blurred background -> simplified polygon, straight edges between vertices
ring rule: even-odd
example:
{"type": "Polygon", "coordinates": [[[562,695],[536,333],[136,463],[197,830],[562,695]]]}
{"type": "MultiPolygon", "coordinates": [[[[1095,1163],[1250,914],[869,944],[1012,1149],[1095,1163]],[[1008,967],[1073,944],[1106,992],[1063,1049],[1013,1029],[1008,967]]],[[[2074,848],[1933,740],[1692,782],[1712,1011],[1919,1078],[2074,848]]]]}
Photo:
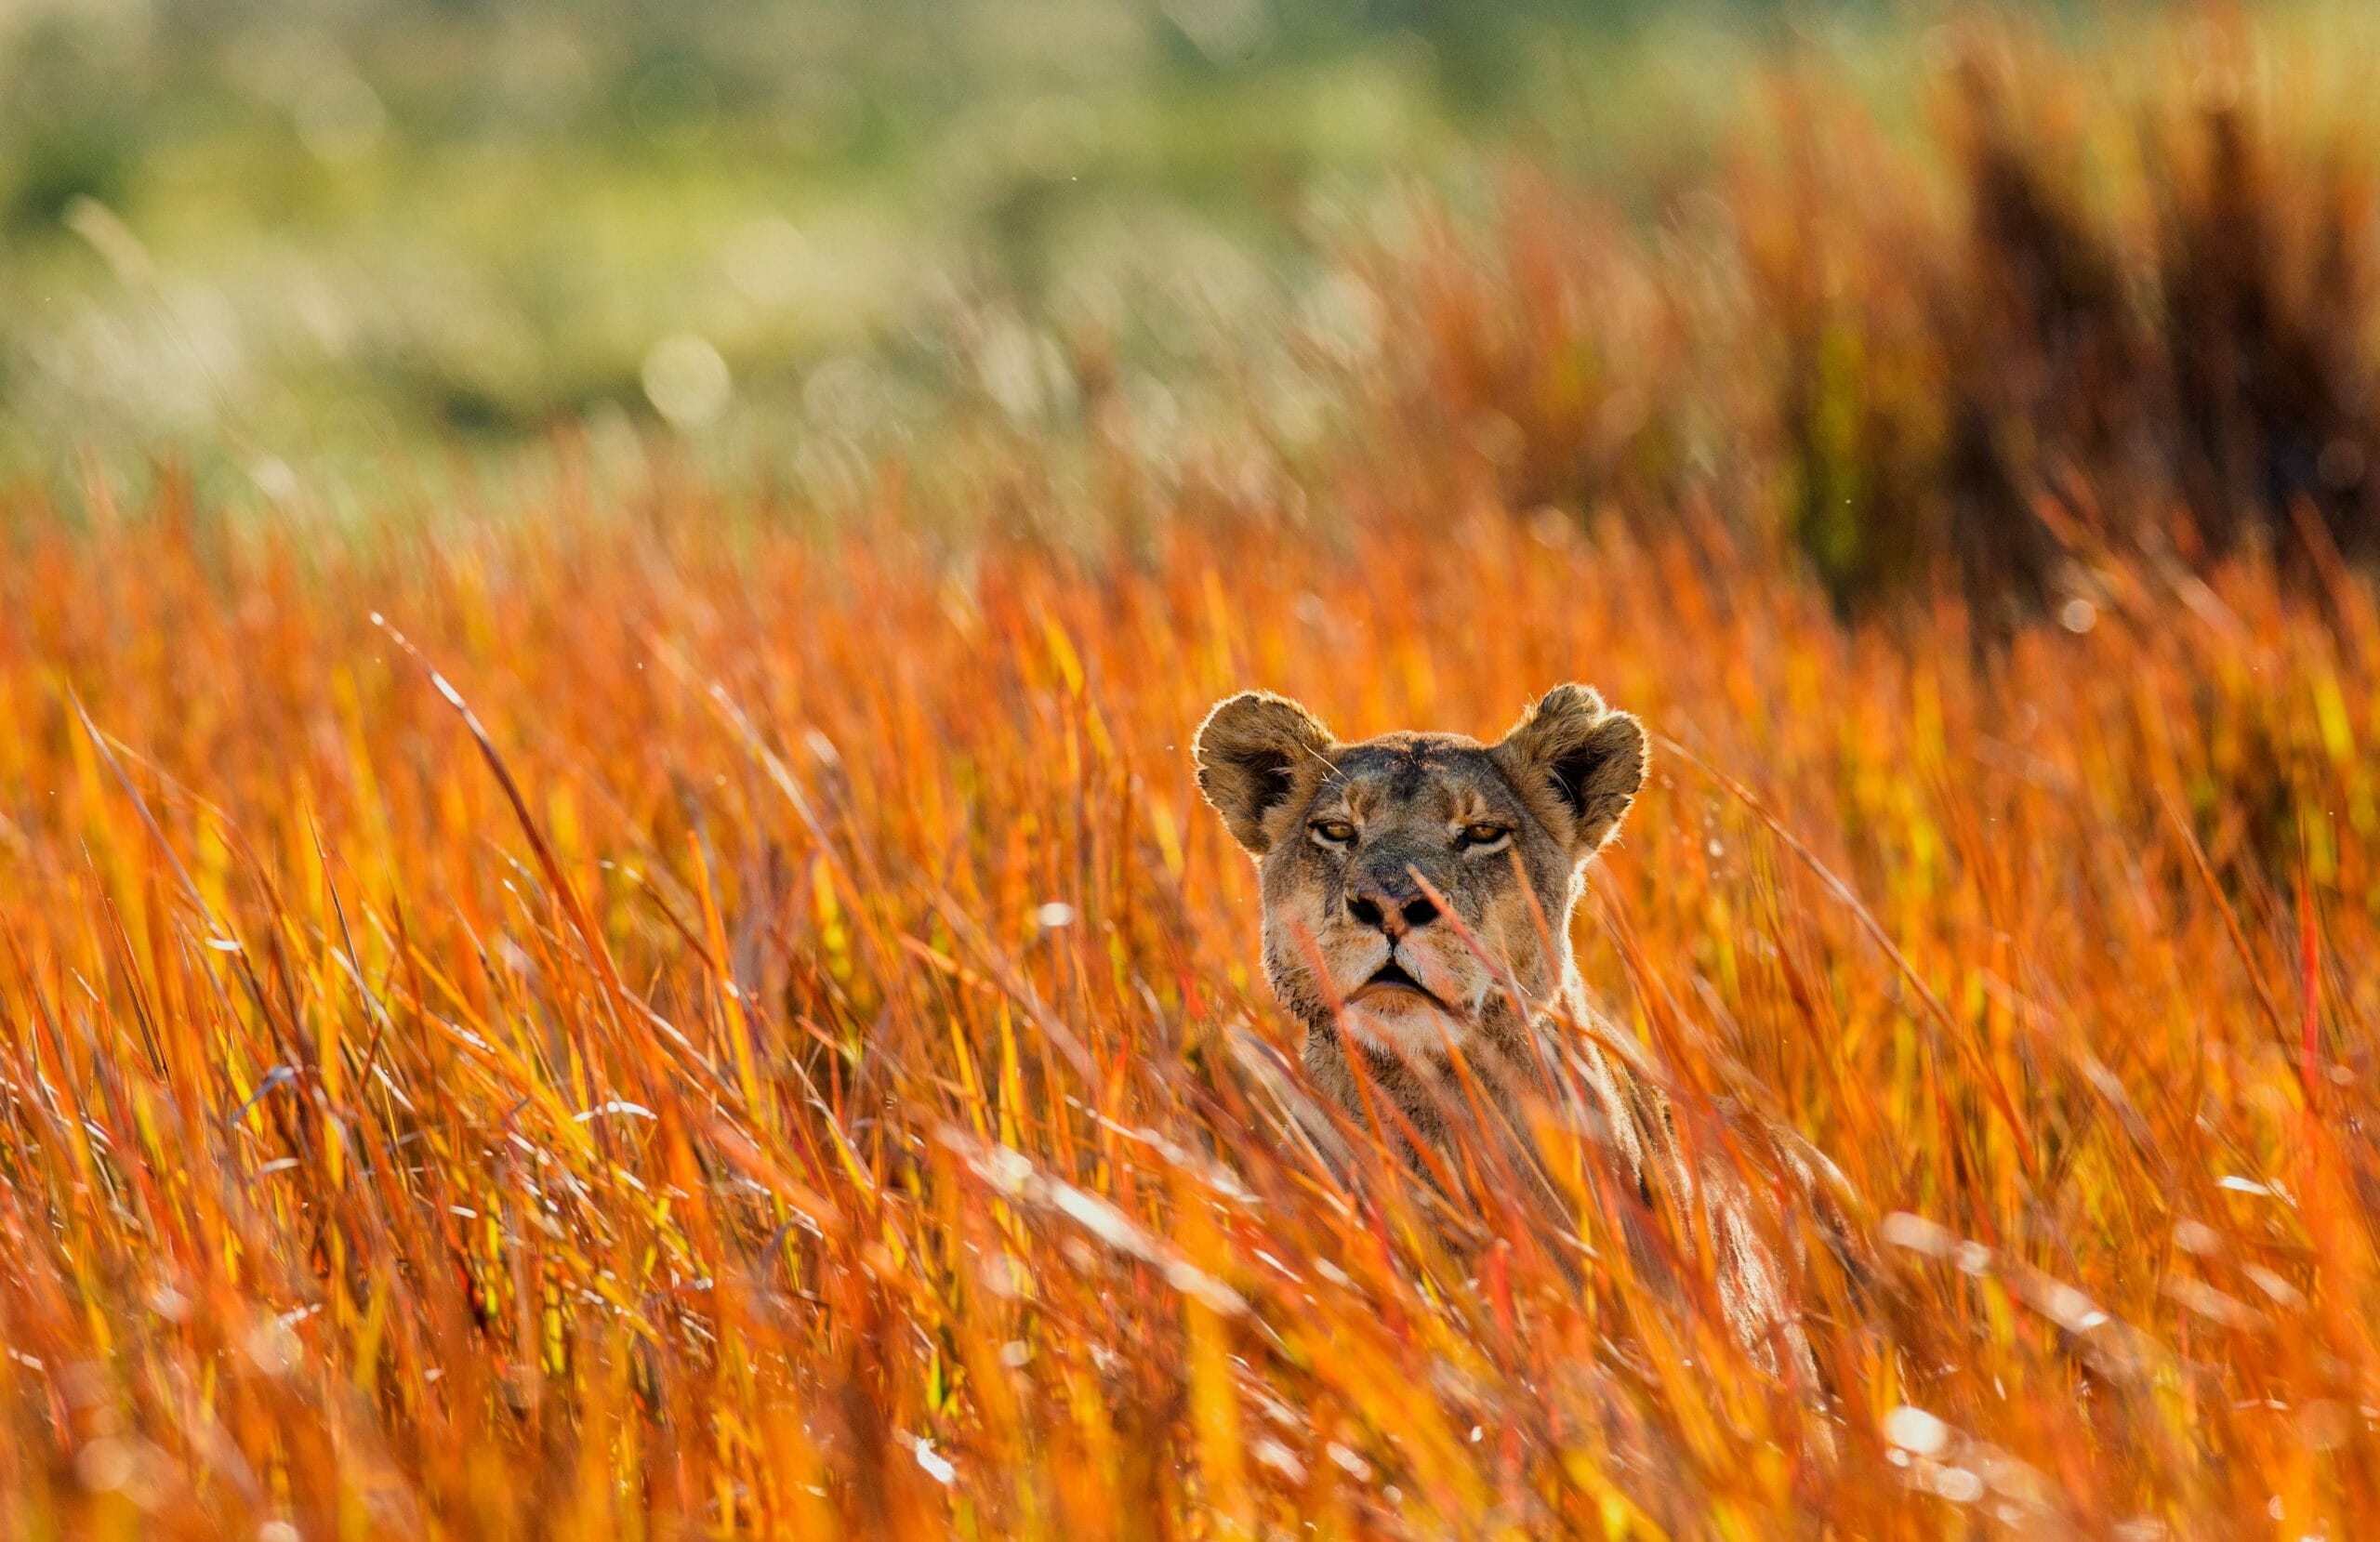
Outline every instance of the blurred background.
{"type": "Polygon", "coordinates": [[[2047,492],[2087,523],[2102,481],[2191,509],[2209,547],[2308,501],[2349,547],[2373,521],[2373,69],[2380,30],[2363,5],[2049,7],[1597,0],[0,0],[0,478],[48,487],[71,512],[89,477],[192,476],[205,506],[385,507],[390,491],[556,442],[633,457],[664,444],[707,472],[821,506],[859,498],[889,458],[981,485],[985,459],[1034,461],[1037,510],[1100,505],[1096,474],[1065,464],[1122,448],[1162,480],[1223,442],[1276,482],[1309,485],[1330,448],[1452,432],[1496,498],[1520,509],[1722,506],[1739,523],[1791,534],[1840,596],[1858,596],[1951,549],[2037,597],[2056,583],[2035,506],[2047,492]]]}
{"type": "Polygon", "coordinates": [[[1046,330],[1099,335],[1161,419],[1261,349],[1282,315],[1347,308],[1327,258],[1411,181],[1474,201],[1489,166],[1516,152],[1607,188],[1651,217],[1746,116],[1754,67],[1792,53],[1826,55],[1894,110],[1941,18],[1921,7],[1527,0],[0,0],[0,468],[24,474],[82,453],[136,465],[164,453],[240,471],[269,494],[364,473],[389,452],[501,447],[571,424],[602,433],[662,428],[765,458],[809,432],[844,439],[919,431],[976,389],[1009,405],[1054,406],[1046,330]]]}

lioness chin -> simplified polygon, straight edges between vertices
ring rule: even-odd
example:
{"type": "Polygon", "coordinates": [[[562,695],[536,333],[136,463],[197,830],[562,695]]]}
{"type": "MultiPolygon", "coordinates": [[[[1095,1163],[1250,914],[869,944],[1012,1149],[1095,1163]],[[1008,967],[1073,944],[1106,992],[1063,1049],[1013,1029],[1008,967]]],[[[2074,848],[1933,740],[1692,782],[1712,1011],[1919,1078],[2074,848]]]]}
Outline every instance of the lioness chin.
{"type": "MultiPolygon", "coordinates": [[[[1610,1034],[1555,1035],[1554,1023],[1596,1023],[1568,939],[1586,864],[1612,837],[1646,776],[1647,739],[1636,718],[1607,709],[1593,690],[1569,683],[1550,692],[1493,745],[1454,734],[1403,732],[1343,744],[1300,704],[1268,692],[1245,692],[1217,705],[1199,730],[1195,750],[1200,788],[1261,870],[1263,967],[1276,996],[1304,1025],[1303,1061],[1316,1086],[1362,1120],[1368,1090],[1424,1143],[1444,1144],[1483,1090],[1507,1136],[1526,1128],[1523,1101],[1583,1087],[1580,1122],[1600,1137],[1618,1178],[1639,1195],[1700,1204],[1712,1223],[1720,1299],[1737,1334],[1761,1362],[1812,1376],[1809,1345],[1782,1291],[1776,1255],[1752,1219],[1752,1197],[1735,1170],[1713,1159],[1690,1171],[1666,1098],[1610,1034]]],[[[1784,1133],[1755,1123],[1746,1132],[1808,1193],[1824,1161],[1784,1133]]],[[[1642,1235],[1631,1229],[1632,1252],[1646,1259],[1642,1235]]]]}

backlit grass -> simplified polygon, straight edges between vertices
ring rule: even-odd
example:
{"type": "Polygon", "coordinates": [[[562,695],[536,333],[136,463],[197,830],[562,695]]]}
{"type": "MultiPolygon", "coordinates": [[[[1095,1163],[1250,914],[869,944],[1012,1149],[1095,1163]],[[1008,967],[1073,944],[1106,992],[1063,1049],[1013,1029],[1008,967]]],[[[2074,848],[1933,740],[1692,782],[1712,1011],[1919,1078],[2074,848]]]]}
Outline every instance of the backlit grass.
{"type": "MultiPolygon", "coordinates": [[[[339,547],[276,526],[221,534],[166,502],[78,534],[22,534],[0,578],[0,1524],[24,1535],[424,1536],[1504,1535],[2350,1535],[2375,1493],[2374,986],[2380,615],[2360,580],[2287,589],[2245,557],[2198,577],[2096,558],[2091,604],[1978,645],[1955,609],[1852,627],[1773,560],[1481,511],[1322,534],[1280,517],[1170,521],[1138,549],[1080,557],[998,544],[940,559],[893,534],[826,545],[672,485],[636,498],[562,490],[509,519],[339,547]],[[1589,679],[1658,731],[1655,775],[1581,913],[1582,962],[1616,1023],[1659,1057],[1692,1140],[1723,1142],[1720,1097],[1776,1114],[1828,1152],[1865,1204],[1881,1267],[1863,1296],[1818,1266],[1798,1283],[1830,1390],[1795,1391],[1753,1370],[1710,1304],[1637,1288],[1592,1152],[1546,1129],[1563,1225],[1477,1173],[1435,1194],[1378,1153],[1342,1180],[1283,1135],[1296,1046],[1256,976],[1253,875],[1194,792],[1188,737],[1212,698],[1250,683],[1295,692],[1348,735],[1414,724],[1496,733],[1546,684],[1589,679]]],[[[1669,1214],[1662,1233],[1691,1259],[1699,1228],[1669,1214]]]]}

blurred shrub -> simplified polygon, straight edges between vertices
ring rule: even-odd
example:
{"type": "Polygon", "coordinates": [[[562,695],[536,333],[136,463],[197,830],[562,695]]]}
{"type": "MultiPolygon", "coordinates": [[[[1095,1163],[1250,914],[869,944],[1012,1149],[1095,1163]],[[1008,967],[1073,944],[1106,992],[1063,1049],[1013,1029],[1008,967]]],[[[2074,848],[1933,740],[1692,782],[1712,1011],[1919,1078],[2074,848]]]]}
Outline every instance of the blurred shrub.
{"type": "Polygon", "coordinates": [[[138,149],[139,124],[124,104],[99,88],[103,69],[66,29],[55,24],[31,26],[16,46],[0,78],[9,132],[0,138],[0,228],[15,236],[56,223],[79,196],[111,200],[124,190],[138,149]]]}
{"type": "Polygon", "coordinates": [[[2286,570],[2311,573],[2331,549],[2366,556],[2380,548],[2380,309],[2373,304],[2373,171],[2357,125],[2301,118],[2232,86],[2248,61],[2218,58],[2213,87],[2174,72],[2145,104],[2107,107],[2083,67],[2000,37],[1969,41],[1937,105],[1928,143],[1899,143],[1831,84],[1787,83],[1777,96],[1772,143],[1745,151],[1712,195],[1696,190],[1649,233],[1532,178],[1506,195],[1487,249],[1466,248],[1431,218],[1399,259],[1367,264],[1387,329],[1389,379],[1366,442],[1441,469],[1471,463],[1514,507],[1613,508],[1644,526],[1673,522],[1689,490],[1713,489],[1739,530],[1795,547],[1846,605],[1950,579],[1991,609],[2031,609],[2075,587],[2075,537],[2199,561],[2249,544],[2271,547],[2286,570]],[[1442,453],[1449,438],[1474,446],[1469,462],[1442,453]]]}

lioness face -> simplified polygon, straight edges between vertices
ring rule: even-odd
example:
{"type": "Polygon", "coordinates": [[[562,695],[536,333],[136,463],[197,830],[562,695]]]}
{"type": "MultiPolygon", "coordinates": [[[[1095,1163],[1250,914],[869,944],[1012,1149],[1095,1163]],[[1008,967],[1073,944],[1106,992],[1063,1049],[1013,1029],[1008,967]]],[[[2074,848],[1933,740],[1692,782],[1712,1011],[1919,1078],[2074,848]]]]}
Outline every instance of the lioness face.
{"type": "Polygon", "coordinates": [[[1567,925],[1583,863],[1609,838],[1646,774],[1646,736],[1633,717],[1608,711],[1592,690],[1566,685],[1550,693],[1492,746],[1453,734],[1400,733],[1343,745],[1299,705],[1256,692],[1223,702],[1201,727],[1197,748],[1201,789],[1261,867],[1265,970],[1277,996],[1314,1030],[1328,1031],[1336,1006],[1356,1036],[1401,1055],[1443,1053],[1510,1007],[1504,969],[1533,1002],[1557,989],[1568,964],[1567,925]]]}

